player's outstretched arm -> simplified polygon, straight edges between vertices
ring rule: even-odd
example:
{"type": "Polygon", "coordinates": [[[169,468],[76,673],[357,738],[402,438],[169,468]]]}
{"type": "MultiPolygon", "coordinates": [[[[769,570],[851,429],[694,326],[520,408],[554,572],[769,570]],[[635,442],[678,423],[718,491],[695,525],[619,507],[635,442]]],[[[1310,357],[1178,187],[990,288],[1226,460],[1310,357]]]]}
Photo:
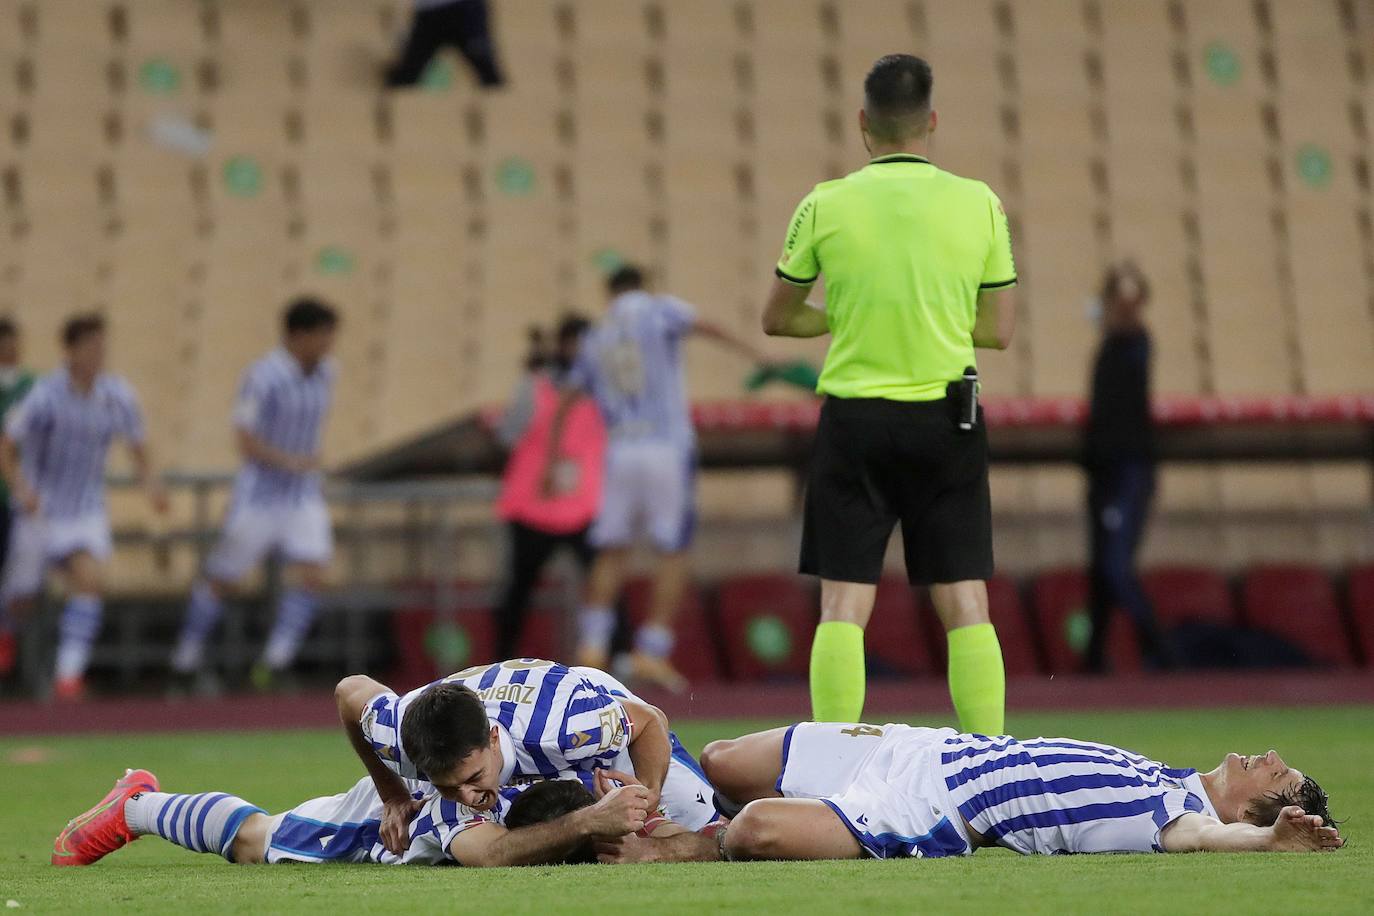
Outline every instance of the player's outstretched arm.
{"type": "Polygon", "coordinates": [[[1165,852],[1331,852],[1345,844],[1335,827],[1325,826],[1320,816],[1305,814],[1299,806],[1284,807],[1273,827],[1261,827],[1241,822],[1227,824],[1210,817],[1195,813],[1185,814],[1166,827],[1160,835],[1165,852]]]}
{"type": "Polygon", "coordinates": [[[693,333],[713,341],[757,363],[767,363],[767,358],[760,350],[741,338],[728,331],[720,325],[708,320],[698,319],[693,322],[692,329],[693,333]]]}
{"type": "Polygon", "coordinates": [[[401,855],[409,846],[409,822],[422,807],[422,803],[412,799],[402,778],[390,769],[375,751],[362,730],[361,720],[364,709],[369,701],[380,694],[389,692],[389,688],[366,675],[351,675],[340,681],[336,687],[335,696],[341,723],[352,748],[362,762],[372,780],[384,807],[379,837],[386,849],[396,855],[401,855]]]}
{"type": "Polygon", "coordinates": [[[815,337],[830,333],[825,311],[810,304],[807,299],[813,284],[795,284],[776,277],[762,316],[762,328],[766,335],[805,338],[815,337]]]}
{"type": "Polygon", "coordinates": [[[549,821],[511,830],[496,824],[485,824],[462,831],[450,843],[449,852],[462,865],[477,867],[492,867],[546,864],[560,861],[582,843],[597,837],[617,837],[643,828],[649,809],[649,791],[642,786],[628,785],[613,790],[594,804],[549,821]]]}
{"type": "Polygon", "coordinates": [[[36,513],[39,507],[39,501],[37,495],[28,482],[23,473],[20,460],[18,443],[7,434],[0,436],[0,476],[13,494],[16,501],[28,514],[36,513]]]}
{"type": "Polygon", "coordinates": [[[621,703],[632,720],[630,741],[628,751],[638,781],[651,790],[654,796],[653,800],[654,805],[666,779],[671,759],[671,746],[666,716],[656,707],[642,702],[621,698],[621,703]]]}

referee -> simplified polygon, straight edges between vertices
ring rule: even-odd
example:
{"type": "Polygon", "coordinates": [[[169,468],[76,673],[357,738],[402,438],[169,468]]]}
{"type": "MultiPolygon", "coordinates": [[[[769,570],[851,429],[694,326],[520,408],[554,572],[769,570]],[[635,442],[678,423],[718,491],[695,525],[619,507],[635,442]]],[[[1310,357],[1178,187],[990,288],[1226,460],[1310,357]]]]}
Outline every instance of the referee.
{"type": "Polygon", "coordinates": [[[1005,678],[999,641],[989,619],[986,582],[993,570],[986,434],[980,413],[970,429],[959,428],[960,408],[970,406],[972,385],[959,381],[975,363],[974,347],[1005,349],[1014,328],[1016,277],[1005,213],[996,195],[983,183],[953,175],[932,165],[926,154],[938,119],[930,104],[933,74],[924,59],[902,54],[880,58],[865,79],[865,100],[857,122],[872,161],[844,178],[819,184],[802,200],[791,221],[763,322],[765,334],[794,337],[833,337],[816,390],[824,396],[805,500],[800,572],[822,578],[821,616],[809,665],[814,720],[860,722],[865,689],[864,628],[870,616],[890,534],[901,523],[909,581],[927,585],[947,634],[949,687],[962,732],[1003,734],[1005,678]],[[806,296],[823,273],[827,292],[824,311],[808,304],[806,296]]]}

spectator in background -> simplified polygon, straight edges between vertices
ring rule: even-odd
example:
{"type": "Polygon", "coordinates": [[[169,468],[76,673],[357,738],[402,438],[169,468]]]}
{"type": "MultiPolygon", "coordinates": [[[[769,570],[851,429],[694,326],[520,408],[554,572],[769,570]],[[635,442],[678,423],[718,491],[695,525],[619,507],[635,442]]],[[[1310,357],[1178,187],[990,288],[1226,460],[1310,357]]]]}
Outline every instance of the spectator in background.
{"type": "Polygon", "coordinates": [[[1090,672],[1103,672],[1112,611],[1121,606],[1132,617],[1147,664],[1157,668],[1172,667],[1172,656],[1159,631],[1152,606],[1136,572],[1135,559],[1144,531],[1155,486],[1155,448],[1150,406],[1151,339],[1141,317],[1150,295],[1149,283],[1135,264],[1128,261],[1107,270],[1100,298],[1103,337],[1094,364],[1090,411],[1085,440],[1084,462],[1089,482],[1088,500],[1091,535],[1091,635],[1085,663],[1090,672]]]}
{"type": "MultiPolygon", "coordinates": [[[[33,373],[20,365],[20,349],[19,332],[15,323],[7,318],[0,318],[0,426],[13,407],[21,401],[31,388],[35,378],[33,373]]],[[[0,678],[8,677],[16,661],[16,643],[13,624],[2,605],[0,608],[0,678]]],[[[10,494],[7,485],[0,478],[0,571],[4,568],[8,552],[11,521],[10,494]]]]}
{"type": "Polygon", "coordinates": [[[414,0],[415,10],[406,40],[398,58],[388,69],[385,80],[389,88],[413,87],[420,81],[427,66],[441,48],[447,44],[458,50],[473,68],[482,86],[490,88],[504,85],[504,80],[496,56],[490,33],[487,0],[414,0]]]}
{"type": "Polygon", "coordinates": [[[494,610],[497,639],[494,658],[515,658],[531,595],[548,560],[559,547],[569,548],[585,573],[590,570],[595,554],[588,541],[588,530],[600,503],[606,438],[605,425],[593,401],[584,395],[571,404],[556,444],[550,442],[560,397],[559,383],[574,361],[581,338],[590,326],[587,318],[571,313],[561,320],[553,353],[547,353],[541,332],[533,330],[527,371],[498,430],[498,439],[510,450],[496,511],[507,523],[510,537],[507,568],[501,593],[494,610]],[[553,492],[545,495],[542,485],[551,452],[556,454],[553,492]]]}

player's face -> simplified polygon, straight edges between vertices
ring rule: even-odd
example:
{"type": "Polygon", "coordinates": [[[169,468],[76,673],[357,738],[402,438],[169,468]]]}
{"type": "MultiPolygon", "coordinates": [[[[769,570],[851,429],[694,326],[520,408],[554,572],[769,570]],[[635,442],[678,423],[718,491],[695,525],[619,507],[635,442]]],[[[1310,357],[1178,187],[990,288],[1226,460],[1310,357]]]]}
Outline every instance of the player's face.
{"type": "Polygon", "coordinates": [[[1301,772],[1289,767],[1273,749],[1264,754],[1250,755],[1228,754],[1219,768],[1225,779],[1225,784],[1228,795],[1240,799],[1251,799],[1269,793],[1282,793],[1292,790],[1302,783],[1304,777],[1301,772]]]}
{"type": "Polygon", "coordinates": [[[105,336],[102,331],[88,334],[71,346],[68,350],[68,357],[71,367],[78,372],[93,374],[97,373],[103,368],[105,357],[105,336]]]}
{"type": "Polygon", "coordinates": [[[301,332],[297,335],[298,353],[302,359],[311,364],[317,363],[325,358],[333,348],[336,331],[334,327],[323,327],[314,330],[301,332]]]}
{"type": "Polygon", "coordinates": [[[497,804],[500,775],[503,767],[496,730],[492,729],[490,742],[487,746],[468,755],[448,773],[433,778],[432,783],[444,799],[457,802],[478,811],[490,810],[497,804]]]}

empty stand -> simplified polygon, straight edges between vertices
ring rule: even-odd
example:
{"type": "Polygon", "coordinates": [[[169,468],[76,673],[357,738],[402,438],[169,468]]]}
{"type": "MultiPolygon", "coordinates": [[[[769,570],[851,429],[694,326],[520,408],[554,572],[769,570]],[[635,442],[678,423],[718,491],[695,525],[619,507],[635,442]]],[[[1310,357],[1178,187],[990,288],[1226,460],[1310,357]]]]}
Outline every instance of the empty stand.
{"type": "Polygon", "coordinates": [[[1276,566],[1254,568],[1245,575],[1242,587],[1242,613],[1248,625],[1282,638],[1299,650],[1313,663],[1323,665],[1348,665],[1354,660],[1354,654],[1332,583],[1324,570],[1302,566],[1276,566]]]}
{"type": "Polygon", "coordinates": [[[902,576],[887,576],[879,583],[873,613],[865,632],[865,649],[869,675],[903,675],[907,676],[930,673],[933,668],[926,632],[919,619],[916,592],[902,576]]]}
{"type": "Polygon", "coordinates": [[[1374,664],[1374,565],[1364,565],[1351,571],[1348,582],[1348,605],[1362,656],[1362,661],[1366,666],[1374,664]]]}
{"type": "MultiPolygon", "coordinates": [[[[1049,668],[1053,673],[1070,673],[1082,670],[1084,653],[1091,635],[1091,623],[1088,604],[1089,582],[1087,575],[1077,569],[1050,570],[1036,577],[1031,586],[1031,609],[1043,643],[1049,668]]],[[[1108,663],[1113,671],[1128,672],[1141,670],[1140,655],[1133,626],[1124,612],[1118,611],[1111,615],[1106,653],[1108,663]]]]}
{"type": "Polygon", "coordinates": [[[783,676],[800,677],[807,673],[810,645],[818,614],[814,589],[794,576],[776,575],[757,575],[730,579],[720,585],[717,595],[718,614],[730,676],[737,679],[757,679],[783,676]]]}

